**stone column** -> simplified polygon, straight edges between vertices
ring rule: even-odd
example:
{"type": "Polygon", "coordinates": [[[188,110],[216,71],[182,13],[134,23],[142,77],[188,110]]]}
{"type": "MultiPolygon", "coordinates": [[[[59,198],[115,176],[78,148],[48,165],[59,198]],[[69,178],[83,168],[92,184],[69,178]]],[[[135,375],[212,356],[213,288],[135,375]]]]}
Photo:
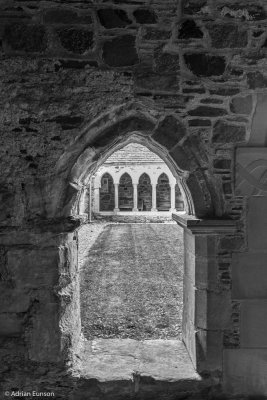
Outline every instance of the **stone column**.
{"type": "Polygon", "coordinates": [[[157,211],[156,204],[156,189],[157,185],[156,183],[152,183],[152,205],[151,212],[155,212],[157,211]]]}
{"type": "Polygon", "coordinates": [[[132,211],[136,212],[137,210],[138,212],[138,185],[137,183],[133,183],[133,196],[134,206],[132,211]]]}
{"type": "Polygon", "coordinates": [[[171,184],[170,187],[171,191],[170,195],[171,199],[171,206],[170,211],[173,212],[175,211],[175,184],[171,184]]]}
{"type": "Polygon", "coordinates": [[[119,185],[118,183],[114,183],[115,195],[115,206],[114,211],[115,213],[119,212],[119,185]]]}
{"type": "Polygon", "coordinates": [[[99,187],[95,187],[94,192],[94,210],[97,214],[99,212],[100,208],[100,202],[99,189],[100,191],[99,187]]]}

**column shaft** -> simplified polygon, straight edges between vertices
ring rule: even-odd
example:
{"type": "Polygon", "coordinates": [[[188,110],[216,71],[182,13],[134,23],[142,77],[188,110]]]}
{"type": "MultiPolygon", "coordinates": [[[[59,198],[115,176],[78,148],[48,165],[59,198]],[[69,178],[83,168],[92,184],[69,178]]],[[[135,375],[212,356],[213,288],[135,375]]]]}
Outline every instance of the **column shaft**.
{"type": "Polygon", "coordinates": [[[154,212],[158,211],[157,210],[156,201],[156,188],[157,186],[154,182],[152,185],[152,207],[151,211],[154,212]]]}
{"type": "Polygon", "coordinates": [[[133,186],[133,196],[134,204],[132,212],[133,211],[138,211],[138,185],[134,183],[133,186]]]}
{"type": "Polygon", "coordinates": [[[115,205],[114,212],[118,212],[119,210],[119,184],[117,183],[114,184],[115,194],[115,205]]]}

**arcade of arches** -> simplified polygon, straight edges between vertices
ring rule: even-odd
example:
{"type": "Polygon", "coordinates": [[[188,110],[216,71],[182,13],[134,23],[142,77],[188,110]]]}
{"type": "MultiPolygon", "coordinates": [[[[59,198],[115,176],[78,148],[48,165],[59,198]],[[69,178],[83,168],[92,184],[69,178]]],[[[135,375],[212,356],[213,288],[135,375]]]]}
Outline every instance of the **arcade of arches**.
{"type": "MultiPolygon", "coordinates": [[[[0,1],[1,28],[0,33],[1,82],[0,115],[1,153],[0,162],[0,355],[1,393],[14,390],[53,392],[58,400],[85,400],[165,399],[165,382],[135,373],[125,382],[107,382],[87,376],[79,363],[82,346],[78,257],[79,233],[88,215],[87,193],[89,181],[113,153],[134,142],[145,146],[164,161],[178,183],[183,203],[184,213],[173,212],[172,217],[184,230],[184,277],[183,342],[201,382],[207,384],[205,391],[192,393],[190,382],[172,382],[172,398],[213,399],[217,395],[226,398],[267,398],[267,268],[267,149],[267,106],[266,39],[267,5],[265,0],[155,0],[33,1],[0,1]]],[[[114,187],[109,206],[113,210],[126,205],[132,210],[157,207],[157,189],[167,195],[167,180],[159,182],[145,169],[135,182],[130,171],[126,171],[121,186],[110,171],[114,187]]],[[[110,178],[102,184],[112,188],[110,178]]],[[[170,190],[171,210],[174,191],[170,190]]],[[[170,207],[165,197],[164,208],[170,207]]],[[[152,211],[130,211],[136,213],[152,211]]]]}
{"type": "Polygon", "coordinates": [[[147,212],[168,211],[172,212],[176,211],[183,211],[184,207],[184,202],[176,179],[162,159],[145,147],[139,144],[132,143],[112,154],[96,172],[93,179],[92,190],[92,198],[93,209],[95,213],[110,212],[118,213],[120,211],[147,212]]]}

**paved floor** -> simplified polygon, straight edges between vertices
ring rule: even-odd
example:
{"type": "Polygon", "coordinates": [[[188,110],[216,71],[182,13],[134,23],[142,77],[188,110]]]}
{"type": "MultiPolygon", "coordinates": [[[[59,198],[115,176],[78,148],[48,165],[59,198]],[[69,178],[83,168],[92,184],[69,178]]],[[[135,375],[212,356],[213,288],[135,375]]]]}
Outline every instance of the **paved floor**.
{"type": "Polygon", "coordinates": [[[81,313],[84,337],[90,340],[97,338],[128,338],[141,340],[146,339],[176,339],[181,337],[182,302],[183,248],[183,242],[182,231],[177,224],[111,224],[105,226],[88,253],[81,269],[81,313]]]}

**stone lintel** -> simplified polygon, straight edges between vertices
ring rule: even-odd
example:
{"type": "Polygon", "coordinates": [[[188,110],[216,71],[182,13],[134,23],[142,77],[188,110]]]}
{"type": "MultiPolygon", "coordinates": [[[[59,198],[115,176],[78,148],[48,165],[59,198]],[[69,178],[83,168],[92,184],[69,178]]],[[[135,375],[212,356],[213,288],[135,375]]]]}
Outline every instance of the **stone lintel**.
{"type": "Polygon", "coordinates": [[[235,233],[237,229],[235,220],[225,219],[199,219],[191,215],[185,214],[178,214],[172,213],[172,219],[178,223],[181,227],[189,229],[193,234],[218,234],[223,233],[228,234],[235,233]]]}

